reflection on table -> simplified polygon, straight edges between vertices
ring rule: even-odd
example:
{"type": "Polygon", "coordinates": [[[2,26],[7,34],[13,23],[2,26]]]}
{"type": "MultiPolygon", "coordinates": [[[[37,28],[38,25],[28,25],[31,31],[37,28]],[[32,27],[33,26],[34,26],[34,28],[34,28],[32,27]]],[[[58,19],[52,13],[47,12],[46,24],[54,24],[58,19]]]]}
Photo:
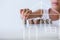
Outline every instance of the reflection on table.
{"type": "Polygon", "coordinates": [[[41,40],[39,39],[43,40],[47,39],[46,40],[50,39],[53,40],[57,40],[58,38],[58,26],[57,26],[50,24],[51,25],[47,24],[39,24],[35,25],[25,25],[23,35],[23,39],[26,40],[41,40]]]}

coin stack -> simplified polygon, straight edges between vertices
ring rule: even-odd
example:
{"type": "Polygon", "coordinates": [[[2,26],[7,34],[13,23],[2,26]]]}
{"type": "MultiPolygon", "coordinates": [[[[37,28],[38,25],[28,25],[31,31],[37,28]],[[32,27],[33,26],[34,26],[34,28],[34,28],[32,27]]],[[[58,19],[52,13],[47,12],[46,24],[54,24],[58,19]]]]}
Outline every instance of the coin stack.
{"type": "Polygon", "coordinates": [[[34,24],[33,19],[29,20],[28,21],[29,24],[34,24]]]}
{"type": "Polygon", "coordinates": [[[40,19],[40,24],[44,24],[44,20],[42,19],[40,19]]]}
{"type": "MultiPolygon", "coordinates": [[[[30,24],[52,24],[52,20],[48,19],[45,20],[41,19],[35,19],[37,20],[32,19],[30,20],[28,20],[29,25],[30,24]]],[[[24,20],[24,24],[28,24],[27,23],[27,20],[24,20]]]]}
{"type": "Polygon", "coordinates": [[[46,23],[48,24],[52,24],[52,20],[50,19],[46,19],[46,23]]]}
{"type": "Polygon", "coordinates": [[[34,24],[40,24],[40,19],[36,19],[38,20],[33,20],[34,22],[34,24]]]}

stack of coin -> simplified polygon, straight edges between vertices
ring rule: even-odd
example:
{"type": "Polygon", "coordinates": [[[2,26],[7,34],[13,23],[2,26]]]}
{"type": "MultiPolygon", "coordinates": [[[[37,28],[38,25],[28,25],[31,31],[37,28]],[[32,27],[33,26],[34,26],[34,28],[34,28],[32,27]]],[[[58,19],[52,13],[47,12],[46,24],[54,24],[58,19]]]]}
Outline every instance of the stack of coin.
{"type": "Polygon", "coordinates": [[[52,21],[50,19],[46,19],[46,24],[52,24],[52,21]]]}
{"type": "MultiPolygon", "coordinates": [[[[31,24],[52,24],[52,21],[49,19],[44,20],[42,19],[35,19],[37,20],[32,19],[30,20],[28,20],[28,23],[31,24]]],[[[26,21],[25,19],[24,24],[27,24],[27,19],[26,21]]]]}
{"type": "Polygon", "coordinates": [[[40,24],[44,24],[44,20],[42,19],[40,19],[40,24]]]}
{"type": "Polygon", "coordinates": [[[49,19],[44,20],[46,21],[46,24],[49,24],[49,19]]]}
{"type": "Polygon", "coordinates": [[[33,19],[29,20],[28,21],[29,24],[34,24],[33,19]]]}
{"type": "Polygon", "coordinates": [[[36,19],[38,20],[33,20],[34,22],[34,24],[40,24],[40,19],[36,19]]]}

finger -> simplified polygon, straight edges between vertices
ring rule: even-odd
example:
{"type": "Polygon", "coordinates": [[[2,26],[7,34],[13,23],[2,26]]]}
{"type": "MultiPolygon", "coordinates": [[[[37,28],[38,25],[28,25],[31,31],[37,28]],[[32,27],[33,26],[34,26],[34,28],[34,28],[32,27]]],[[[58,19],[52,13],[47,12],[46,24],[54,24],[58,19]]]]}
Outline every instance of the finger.
{"type": "Polygon", "coordinates": [[[24,17],[28,17],[29,19],[29,15],[33,12],[30,10],[26,12],[28,13],[24,15],[26,16],[24,17]]]}
{"type": "Polygon", "coordinates": [[[28,19],[29,17],[29,12],[26,16],[25,14],[25,18],[28,19]]]}
{"type": "Polygon", "coordinates": [[[28,11],[27,16],[29,16],[32,12],[30,9],[29,12],[28,11]]]}
{"type": "Polygon", "coordinates": [[[26,8],[24,9],[24,13],[28,10],[30,9],[26,8]]]}
{"type": "Polygon", "coordinates": [[[23,9],[20,9],[20,13],[22,13],[23,9]]]}
{"type": "Polygon", "coordinates": [[[25,10],[30,10],[28,8],[25,10]]]}
{"type": "Polygon", "coordinates": [[[26,15],[29,13],[29,10],[28,10],[23,14],[26,15]]]}
{"type": "Polygon", "coordinates": [[[29,9],[27,8],[25,12],[26,14],[29,13],[29,9]]]}
{"type": "Polygon", "coordinates": [[[25,10],[24,8],[22,13],[23,15],[26,11],[26,8],[25,10]]]}
{"type": "Polygon", "coordinates": [[[29,8],[24,8],[27,10],[29,10],[29,8]]]}

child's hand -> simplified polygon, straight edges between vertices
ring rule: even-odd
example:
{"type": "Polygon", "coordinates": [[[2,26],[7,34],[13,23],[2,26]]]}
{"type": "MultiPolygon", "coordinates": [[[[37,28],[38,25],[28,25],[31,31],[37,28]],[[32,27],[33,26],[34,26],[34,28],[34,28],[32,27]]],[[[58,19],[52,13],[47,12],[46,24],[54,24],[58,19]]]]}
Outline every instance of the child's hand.
{"type": "Polygon", "coordinates": [[[24,19],[28,19],[30,14],[32,13],[32,11],[28,9],[21,9],[20,12],[21,14],[24,19]]]}

